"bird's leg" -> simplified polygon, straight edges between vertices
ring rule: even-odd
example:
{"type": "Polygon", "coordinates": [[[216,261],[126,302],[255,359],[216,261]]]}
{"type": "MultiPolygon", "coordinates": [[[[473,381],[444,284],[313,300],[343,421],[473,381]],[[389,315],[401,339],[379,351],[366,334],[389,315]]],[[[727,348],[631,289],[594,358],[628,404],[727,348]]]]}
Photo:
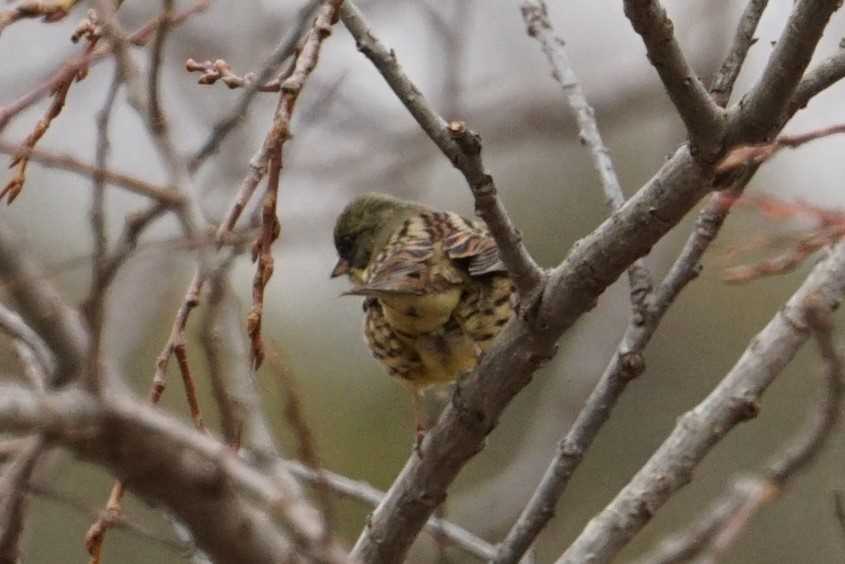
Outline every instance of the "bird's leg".
{"type": "Polygon", "coordinates": [[[415,414],[416,431],[415,450],[418,456],[422,457],[421,447],[426,433],[428,430],[428,422],[425,411],[425,406],[423,400],[423,393],[421,389],[413,389],[412,392],[414,416],[415,414]]]}

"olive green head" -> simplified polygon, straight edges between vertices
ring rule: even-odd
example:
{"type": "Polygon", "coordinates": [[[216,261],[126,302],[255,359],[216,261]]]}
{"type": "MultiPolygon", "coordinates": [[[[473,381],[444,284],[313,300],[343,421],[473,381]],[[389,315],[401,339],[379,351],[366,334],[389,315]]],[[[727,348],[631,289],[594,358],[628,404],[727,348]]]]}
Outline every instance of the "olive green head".
{"type": "Polygon", "coordinates": [[[366,269],[372,256],[383,246],[394,229],[412,213],[424,208],[418,204],[406,201],[382,193],[366,193],[356,198],[346,206],[337,219],[334,230],[334,244],[339,256],[338,262],[331,274],[332,277],[348,274],[357,274],[366,269]]]}

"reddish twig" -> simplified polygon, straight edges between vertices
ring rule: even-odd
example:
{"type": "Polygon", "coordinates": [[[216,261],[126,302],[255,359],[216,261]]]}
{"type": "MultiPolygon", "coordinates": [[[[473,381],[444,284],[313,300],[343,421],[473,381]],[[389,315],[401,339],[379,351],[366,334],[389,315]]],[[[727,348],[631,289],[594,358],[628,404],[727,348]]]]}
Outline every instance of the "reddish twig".
{"type": "Polygon", "coordinates": [[[735,170],[741,167],[757,164],[767,161],[783,148],[789,148],[793,149],[812,141],[838,134],[845,133],[845,124],[839,124],[796,135],[782,135],[770,143],[747,145],[742,145],[734,148],[720,161],[715,170],[718,175],[735,170]]]}
{"type": "MultiPolygon", "coordinates": [[[[46,80],[8,105],[0,106],[0,131],[2,131],[12,118],[45,96],[53,92],[66,81],[78,76],[83,70],[100,62],[113,52],[114,44],[105,44],[83,54],[71,56],[46,80]]],[[[127,38],[127,42],[136,46],[145,46],[150,40],[154,32],[162,22],[161,18],[157,17],[150,20],[127,38]]],[[[171,26],[177,26],[192,15],[205,9],[208,5],[209,0],[196,0],[191,6],[173,14],[169,20],[171,26]]]]}
{"type": "MultiPolygon", "coordinates": [[[[53,101],[44,116],[37,123],[35,127],[21,145],[30,151],[46,132],[54,120],[61,113],[74,78],[70,77],[59,85],[53,95],[53,101]]],[[[11,204],[21,192],[24,186],[29,158],[26,152],[20,152],[14,156],[9,166],[16,169],[13,177],[0,192],[0,203],[6,197],[6,204],[11,204]]]]}
{"type": "MultiPolygon", "coordinates": [[[[185,63],[185,67],[188,72],[200,72],[201,74],[197,82],[203,85],[212,85],[219,81],[223,82],[228,88],[233,89],[248,87],[255,84],[258,75],[252,71],[241,76],[233,73],[229,64],[224,59],[218,59],[214,61],[207,60],[199,63],[190,57],[185,63]]],[[[277,78],[268,82],[254,86],[258,92],[280,92],[281,84],[277,78]]]]}
{"type": "MultiPolygon", "coordinates": [[[[768,218],[775,220],[789,219],[799,215],[809,216],[816,221],[817,226],[801,237],[786,251],[776,256],[751,264],[733,266],[724,270],[722,277],[728,283],[744,283],[766,276],[785,274],[800,266],[811,255],[822,248],[836,242],[845,235],[845,212],[829,210],[801,202],[789,202],[770,197],[760,197],[744,196],[732,201],[726,196],[722,198],[728,206],[739,204],[753,206],[768,218]]],[[[767,243],[763,241],[760,245],[767,243]]]]}
{"type": "MultiPolygon", "coordinates": [[[[253,304],[247,319],[247,331],[251,341],[252,367],[258,370],[264,358],[264,350],[261,334],[261,327],[263,314],[264,291],[273,271],[272,243],[279,237],[280,227],[276,214],[280,172],[283,162],[283,145],[290,137],[290,122],[298,98],[308,78],[316,66],[323,41],[330,35],[332,26],[337,20],[342,0],[327,0],[321,7],[312,25],[304,39],[290,75],[282,82],[280,98],[273,124],[262,147],[268,156],[269,176],[261,214],[261,231],[253,248],[253,259],[258,262],[253,283],[253,304]]],[[[225,222],[220,229],[231,229],[225,222]]]]}
{"type": "Polygon", "coordinates": [[[24,19],[41,18],[43,22],[50,23],[56,22],[66,17],[72,8],[77,4],[79,0],[56,0],[52,1],[38,0],[26,0],[14,8],[0,12],[0,34],[8,26],[20,20],[24,19]]]}

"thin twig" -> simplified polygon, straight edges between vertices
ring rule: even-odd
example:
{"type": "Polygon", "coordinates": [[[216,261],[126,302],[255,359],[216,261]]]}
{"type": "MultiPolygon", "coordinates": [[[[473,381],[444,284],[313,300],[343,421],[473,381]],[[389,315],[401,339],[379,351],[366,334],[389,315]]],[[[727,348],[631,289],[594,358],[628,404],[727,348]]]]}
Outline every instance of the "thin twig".
{"type": "Polygon", "coordinates": [[[277,205],[280,174],[283,163],[283,149],[286,141],[290,138],[291,121],[300,93],[317,64],[323,42],[331,33],[332,26],[336,22],[342,0],[327,0],[322,5],[310,29],[304,38],[290,75],[282,82],[280,98],[272,126],[264,142],[267,151],[269,172],[267,185],[261,210],[261,231],[253,248],[253,258],[257,264],[253,282],[252,307],[247,318],[247,330],[251,343],[253,369],[257,370],[261,365],[265,354],[261,332],[264,309],[264,292],[273,272],[272,244],[278,237],[281,229],[277,215],[277,205]]]}
{"type": "MultiPolygon", "coordinates": [[[[64,106],[66,98],[75,77],[70,77],[59,85],[53,95],[53,99],[46,113],[37,123],[33,130],[21,144],[28,149],[32,149],[38,142],[61,112],[64,106]]],[[[0,192],[0,203],[5,198],[8,205],[16,199],[23,189],[25,183],[27,167],[29,159],[25,151],[14,155],[9,166],[16,170],[13,177],[0,192]]]]}
{"type": "Polygon", "coordinates": [[[709,89],[711,95],[718,106],[725,107],[729,101],[737,78],[741,70],[750,49],[757,41],[755,34],[758,25],[769,0],[749,0],[742,15],[727,57],[723,61],[719,69],[716,73],[709,89]]]}
{"type": "MultiPolygon", "coordinates": [[[[281,64],[293,54],[300,40],[310,26],[317,9],[321,5],[321,0],[310,0],[308,4],[301,8],[293,23],[288,29],[285,36],[268,57],[256,75],[255,80],[248,85],[230,113],[218,120],[212,128],[208,138],[192,156],[189,165],[190,171],[196,171],[205,160],[217,151],[224,138],[242,121],[247,112],[250,105],[260,91],[260,86],[271,80],[281,64]]],[[[234,227],[235,221],[228,220],[223,222],[229,225],[229,231],[234,227]]],[[[261,158],[257,156],[250,161],[250,165],[258,160],[261,158]]]]}
{"type": "MultiPolygon", "coordinates": [[[[100,369],[103,325],[106,294],[111,277],[103,276],[108,245],[106,230],[105,201],[105,180],[101,174],[95,174],[93,178],[93,196],[89,216],[94,244],[94,251],[92,257],[92,280],[90,292],[85,304],[85,310],[90,332],[89,365],[84,383],[93,391],[101,389],[101,373],[100,369]]],[[[116,69],[105,103],[97,117],[97,127],[96,168],[101,171],[106,169],[110,146],[108,129],[114,105],[121,83],[120,73],[116,69]]]]}
{"type": "Polygon", "coordinates": [[[36,18],[41,18],[43,22],[50,23],[56,22],[65,18],[73,7],[77,4],[79,0],[25,0],[15,8],[0,11],[0,34],[7,27],[12,24],[23,19],[36,18]]]}
{"type": "MultiPolygon", "coordinates": [[[[224,59],[217,59],[213,62],[209,60],[199,62],[189,58],[185,63],[185,70],[190,73],[195,72],[202,73],[196,83],[203,85],[214,85],[219,81],[226,85],[229,89],[248,88],[257,80],[256,73],[247,73],[241,76],[233,72],[230,65],[224,59]]],[[[258,92],[279,92],[281,88],[281,82],[275,79],[268,82],[258,84],[255,89],[258,92]]]]}
{"type": "Polygon", "coordinates": [[[770,143],[738,146],[733,149],[720,161],[715,170],[717,174],[722,174],[736,170],[744,166],[748,166],[762,163],[770,159],[782,149],[787,148],[794,149],[815,140],[845,133],[845,124],[835,124],[801,134],[789,135],[781,135],[770,143]]]}
{"type": "MultiPolygon", "coordinates": [[[[365,482],[354,480],[326,469],[315,470],[308,466],[296,461],[286,461],[286,465],[295,476],[308,482],[316,484],[320,480],[335,493],[351,498],[371,506],[377,506],[384,497],[384,493],[365,482]]],[[[466,530],[454,524],[444,520],[433,517],[426,522],[426,528],[432,535],[438,535],[453,545],[482,560],[489,560],[495,553],[495,548],[487,542],[466,530]]]]}
{"type": "MultiPolygon", "coordinates": [[[[8,105],[0,106],[0,132],[16,116],[24,110],[45,96],[53,92],[66,81],[72,79],[81,72],[106,58],[111,53],[113,48],[112,44],[100,45],[94,50],[81,55],[75,55],[70,57],[46,80],[8,105]]],[[[133,45],[140,46],[145,46],[160,23],[159,17],[150,20],[127,38],[127,41],[133,45]]],[[[170,21],[170,25],[178,25],[194,14],[204,10],[208,5],[209,0],[196,0],[192,5],[175,14],[170,21]]]]}
{"type": "MultiPolygon", "coordinates": [[[[98,510],[88,505],[83,501],[63,492],[54,489],[46,484],[37,482],[28,484],[28,491],[33,495],[61,506],[69,508],[87,517],[96,519],[101,514],[98,510]]],[[[118,516],[113,525],[114,528],[124,531],[145,541],[152,542],[172,552],[182,554],[186,548],[185,544],[175,540],[163,537],[153,532],[124,516],[118,516]]]]}
{"type": "Polygon", "coordinates": [[[181,205],[185,198],[171,187],[161,187],[125,174],[102,168],[89,164],[69,155],[53,153],[37,148],[28,148],[22,145],[0,141],[0,153],[9,154],[21,154],[33,162],[41,163],[49,168],[54,168],[71,172],[88,177],[99,177],[107,184],[121,187],[132,193],[144,196],[155,200],[169,207],[181,205]]]}
{"type": "MultiPolygon", "coordinates": [[[[209,289],[206,304],[204,319],[200,326],[199,341],[206,358],[207,375],[218,409],[223,440],[237,451],[240,447],[242,431],[244,423],[244,411],[240,401],[226,386],[227,379],[224,374],[227,368],[224,364],[222,349],[227,340],[223,338],[227,330],[225,312],[226,299],[229,295],[228,287],[228,275],[234,262],[230,259],[211,272],[207,284],[209,289]]],[[[232,260],[237,255],[232,253],[232,260]]]]}

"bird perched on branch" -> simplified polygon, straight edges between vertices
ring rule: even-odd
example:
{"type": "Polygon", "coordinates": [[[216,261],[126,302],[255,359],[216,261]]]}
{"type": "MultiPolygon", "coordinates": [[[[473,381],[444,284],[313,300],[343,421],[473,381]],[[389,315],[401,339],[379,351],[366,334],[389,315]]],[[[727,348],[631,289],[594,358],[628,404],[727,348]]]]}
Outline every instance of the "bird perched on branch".
{"type": "Polygon", "coordinates": [[[385,194],[370,193],[360,196],[347,205],[338,218],[334,230],[334,243],[340,258],[330,276],[349,275],[353,288],[343,294],[364,296],[365,323],[364,334],[371,352],[384,366],[388,373],[406,385],[413,394],[418,444],[427,426],[422,415],[422,394],[430,385],[448,383],[471,371],[513,314],[512,283],[499,257],[496,245],[483,222],[468,220],[455,213],[437,211],[419,203],[401,200],[385,194]]]}

